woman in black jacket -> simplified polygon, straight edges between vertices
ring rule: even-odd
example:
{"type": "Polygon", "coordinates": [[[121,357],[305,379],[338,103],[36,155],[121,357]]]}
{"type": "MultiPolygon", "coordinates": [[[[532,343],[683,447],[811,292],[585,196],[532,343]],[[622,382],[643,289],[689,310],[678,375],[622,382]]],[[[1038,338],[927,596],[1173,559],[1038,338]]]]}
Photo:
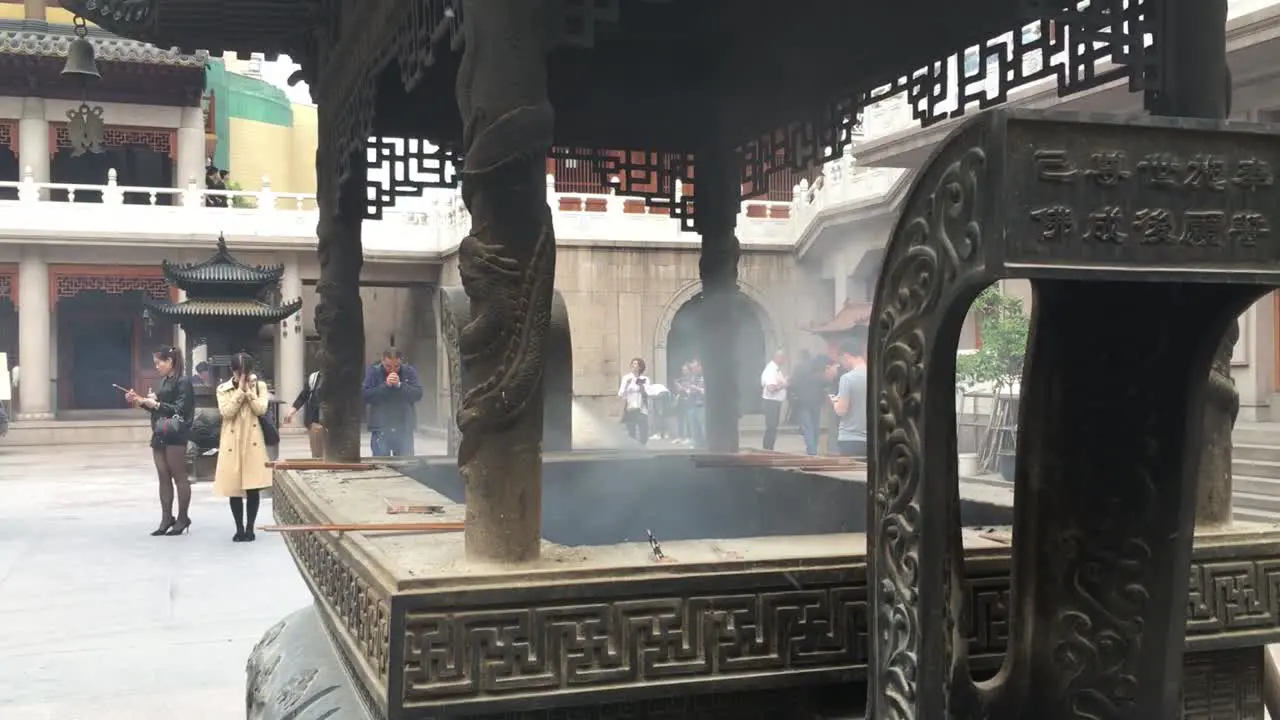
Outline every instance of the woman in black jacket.
{"type": "Polygon", "coordinates": [[[158,388],[143,398],[130,389],[125,398],[135,406],[145,409],[150,413],[153,431],[150,443],[159,483],[159,495],[162,512],[161,523],[151,536],[176,536],[185,533],[191,525],[189,514],[191,491],[187,476],[186,463],[187,431],[190,427],[194,413],[194,390],[190,379],[184,371],[182,352],[177,347],[165,346],[153,354],[154,367],[161,378],[158,388]],[[173,512],[175,489],[178,501],[178,514],[175,520],[173,512]],[[164,430],[164,420],[172,420],[172,430],[164,430]]]}

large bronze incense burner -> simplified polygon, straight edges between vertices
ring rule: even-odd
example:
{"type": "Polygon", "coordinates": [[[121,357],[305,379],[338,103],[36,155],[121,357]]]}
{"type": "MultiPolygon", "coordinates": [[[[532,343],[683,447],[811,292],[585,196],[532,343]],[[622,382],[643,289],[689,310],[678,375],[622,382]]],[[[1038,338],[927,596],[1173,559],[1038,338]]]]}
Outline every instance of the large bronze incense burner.
{"type": "Polygon", "coordinates": [[[1262,645],[1280,638],[1277,531],[1225,522],[1233,393],[1227,378],[1231,319],[1278,282],[1274,170],[1280,162],[1276,128],[1228,124],[1230,88],[1225,52],[1226,0],[1010,0],[986,4],[911,0],[867,6],[838,0],[592,0],[278,0],[62,0],[67,7],[122,35],[193,49],[288,52],[319,103],[319,326],[329,389],[323,412],[334,460],[357,460],[362,349],[361,224],[404,195],[459,183],[474,226],[455,254],[463,289],[440,296],[456,331],[458,470],[436,461],[358,471],[279,470],[274,510],[281,522],[377,522],[390,501],[440,508],[441,520],[463,520],[465,534],[290,533],[289,547],[317,602],[270,631],[250,660],[249,715],[255,718],[629,717],[800,720],[866,715],[877,720],[1259,717],[1262,645]],[[543,180],[547,155],[578,160],[620,194],[639,196],[701,234],[708,434],[712,452],[737,452],[734,332],[739,206],[781,168],[803,169],[847,151],[863,107],[902,94],[924,125],[1004,103],[1012,90],[1043,79],[1065,94],[1126,80],[1154,115],[1201,120],[1126,120],[994,112],[959,127],[916,178],[884,257],[869,351],[871,451],[868,473],[697,468],[687,457],[543,453],[547,397],[566,398],[563,360],[553,382],[555,241],[543,180]],[[1022,395],[1015,494],[958,484],[952,380],[960,321],[980,288],[1003,277],[1031,278],[1035,289],[1033,336],[1022,395]],[[369,182],[368,168],[390,163],[394,184],[369,182]],[[789,481],[810,493],[789,506],[779,488],[789,481]],[[397,136],[431,140],[412,152],[393,143],[397,136]],[[1005,522],[1014,506],[1010,531],[965,525],[1005,522]],[[611,506],[609,482],[630,485],[611,506]],[[1199,491],[1202,533],[1192,539],[1199,491]]]}

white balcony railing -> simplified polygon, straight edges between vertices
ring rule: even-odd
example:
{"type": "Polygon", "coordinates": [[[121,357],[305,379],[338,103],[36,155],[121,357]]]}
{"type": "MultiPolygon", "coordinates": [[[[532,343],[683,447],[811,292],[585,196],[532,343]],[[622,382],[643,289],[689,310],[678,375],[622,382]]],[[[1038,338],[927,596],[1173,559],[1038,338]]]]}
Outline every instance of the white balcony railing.
{"type": "MultiPolygon", "coordinates": [[[[318,215],[314,194],[274,192],[267,177],[256,191],[210,191],[190,183],[185,189],[120,186],[112,169],[105,185],[36,182],[29,171],[18,182],[0,181],[0,191],[11,199],[0,199],[0,242],[72,242],[127,245],[152,243],[163,246],[205,245],[223,233],[234,245],[265,250],[315,246],[318,215]],[[206,199],[224,198],[228,207],[208,207],[206,199]]],[[[889,169],[856,170],[847,156],[826,166],[816,183],[797,186],[792,202],[744,201],[736,230],[744,246],[793,246],[817,213],[844,203],[872,202],[889,191],[901,171],[889,169]]],[[[697,244],[698,235],[680,230],[680,224],[664,213],[645,207],[642,200],[615,195],[555,192],[553,176],[548,176],[548,203],[552,209],[559,242],[651,246],[697,244]]],[[[363,222],[362,237],[366,252],[372,256],[437,256],[454,250],[470,228],[471,220],[456,190],[429,190],[420,198],[402,199],[379,220],[363,222]]]]}
{"type": "Polygon", "coordinates": [[[818,216],[824,212],[837,213],[842,210],[854,210],[860,207],[870,207],[887,199],[907,170],[896,168],[858,168],[851,150],[847,150],[843,157],[825,164],[822,171],[813,182],[803,181],[795,188],[790,214],[791,224],[795,231],[791,241],[796,243],[818,216]]]}

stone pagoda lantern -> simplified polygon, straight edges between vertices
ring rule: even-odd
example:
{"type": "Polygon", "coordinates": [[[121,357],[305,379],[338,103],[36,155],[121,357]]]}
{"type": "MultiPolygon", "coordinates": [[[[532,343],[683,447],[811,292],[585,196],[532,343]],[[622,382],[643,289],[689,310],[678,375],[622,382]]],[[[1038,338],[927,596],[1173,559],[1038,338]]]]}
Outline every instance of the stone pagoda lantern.
{"type": "Polygon", "coordinates": [[[203,344],[208,349],[209,382],[195,379],[196,413],[192,432],[196,455],[194,478],[201,479],[212,470],[212,462],[201,462],[200,458],[213,458],[209,451],[217,446],[220,423],[214,393],[216,385],[230,376],[229,366],[232,355],[244,351],[261,360],[262,328],[292,316],[302,308],[302,298],[276,301],[283,265],[248,265],[237,260],[229,253],[224,236],[220,235],[215,253],[203,262],[179,264],[163,261],[163,273],[168,283],[185,292],[185,299],[179,302],[148,300],[145,307],[151,317],[168,321],[183,328],[187,339],[183,357],[190,359],[193,348],[203,344]]]}

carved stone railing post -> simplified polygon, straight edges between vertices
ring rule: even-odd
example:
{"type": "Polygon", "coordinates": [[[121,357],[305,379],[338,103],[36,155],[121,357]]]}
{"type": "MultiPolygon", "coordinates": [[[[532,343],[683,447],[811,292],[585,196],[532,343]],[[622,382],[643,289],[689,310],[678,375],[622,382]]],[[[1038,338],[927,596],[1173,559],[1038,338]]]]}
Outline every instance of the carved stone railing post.
{"type": "Polygon", "coordinates": [[[197,183],[197,178],[193,177],[188,180],[183,193],[181,200],[183,207],[192,208],[203,206],[203,193],[201,188],[197,183]]]}
{"type": "Polygon", "coordinates": [[[264,174],[261,179],[261,186],[256,198],[257,206],[258,210],[264,212],[273,212],[276,208],[276,194],[273,190],[269,176],[264,174]]]}
{"type": "Polygon", "coordinates": [[[18,190],[18,197],[20,202],[27,203],[35,203],[41,200],[41,191],[36,182],[33,170],[31,166],[27,166],[22,173],[18,190]]]}
{"type": "Polygon", "coordinates": [[[547,195],[545,158],[552,145],[554,113],[548,99],[545,60],[549,38],[529,28],[547,28],[546,0],[513,3],[506,0],[465,0],[462,13],[465,49],[458,75],[457,96],[466,142],[461,194],[472,217],[472,229],[459,248],[460,276],[470,303],[469,320],[458,329],[463,393],[457,420],[462,437],[457,457],[466,486],[465,547],[470,559],[519,563],[540,557],[544,376],[555,273],[556,247],[547,195]]]}
{"type": "Polygon", "coordinates": [[[108,170],[106,186],[102,193],[102,203],[109,205],[121,205],[124,201],[124,194],[118,185],[118,174],[116,169],[113,168],[108,170]]]}

